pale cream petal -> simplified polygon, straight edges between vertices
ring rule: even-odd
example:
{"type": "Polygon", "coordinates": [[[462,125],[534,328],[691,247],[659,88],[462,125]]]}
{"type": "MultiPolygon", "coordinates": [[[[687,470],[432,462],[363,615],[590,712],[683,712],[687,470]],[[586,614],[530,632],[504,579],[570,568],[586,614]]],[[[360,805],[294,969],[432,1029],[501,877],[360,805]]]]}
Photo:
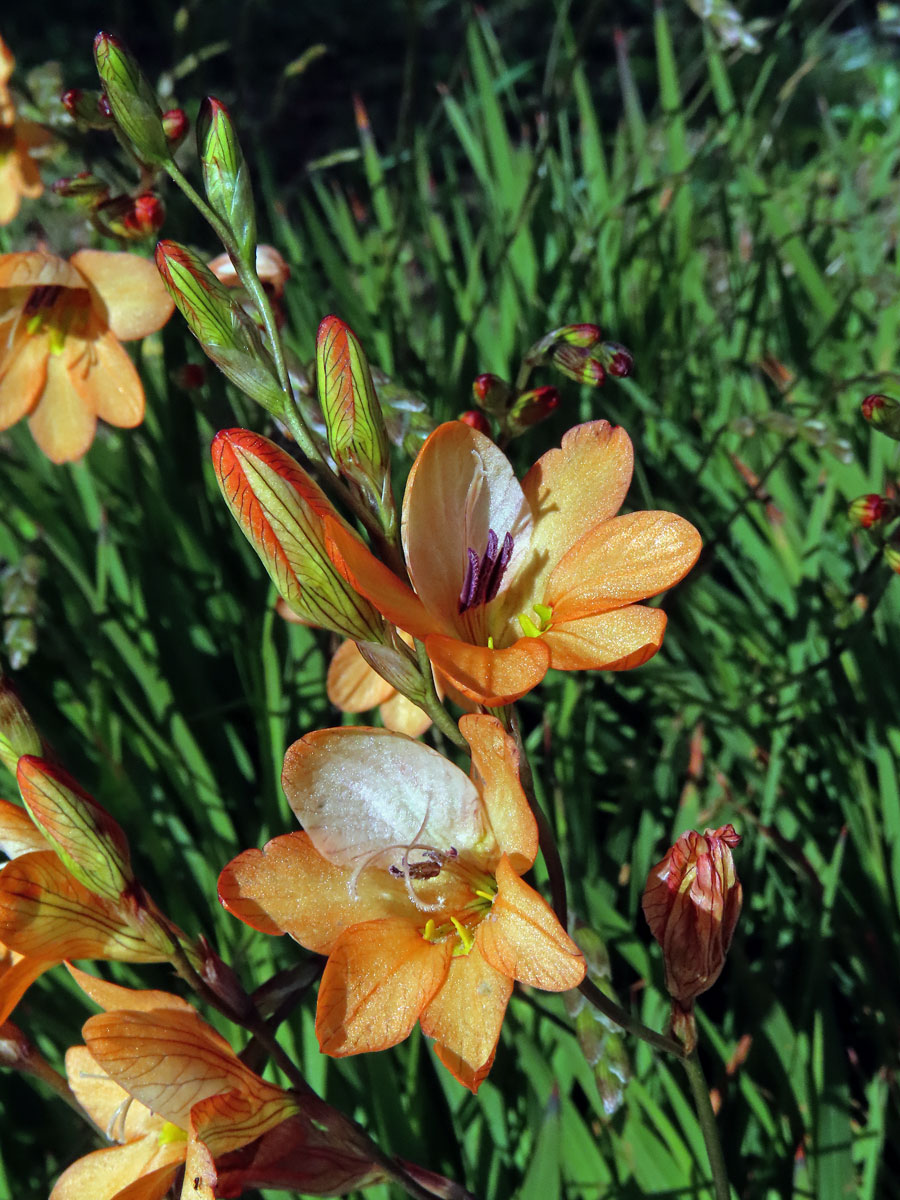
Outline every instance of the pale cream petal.
{"type": "Polygon", "coordinates": [[[20,338],[0,367],[0,430],[9,428],[34,408],[46,383],[49,352],[47,336],[26,336],[20,338]]]}
{"type": "Polygon", "coordinates": [[[60,463],[80,458],[90,448],[96,429],[96,415],[76,390],[62,356],[50,354],[47,363],[47,378],[39,402],[29,418],[29,428],[40,449],[53,462],[60,463]]]}
{"type": "Polygon", "coordinates": [[[134,254],[83,249],[72,256],[71,264],[89,284],[110,329],[117,338],[125,340],[144,337],[162,327],[172,314],[174,304],[163,284],[154,262],[134,254]]]}
{"type": "Polygon", "coordinates": [[[85,343],[83,353],[73,355],[67,362],[72,383],[88,408],[100,418],[117,427],[130,428],[140,425],[144,416],[144,389],[139,376],[127,353],[113,334],[107,331],[85,343]]]}

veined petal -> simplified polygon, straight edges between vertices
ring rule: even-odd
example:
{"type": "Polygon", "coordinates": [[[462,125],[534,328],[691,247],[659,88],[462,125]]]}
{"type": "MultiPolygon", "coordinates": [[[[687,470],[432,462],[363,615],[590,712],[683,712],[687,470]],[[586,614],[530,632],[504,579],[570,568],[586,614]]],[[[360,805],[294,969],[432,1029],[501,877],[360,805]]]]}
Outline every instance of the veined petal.
{"type": "Polygon", "coordinates": [[[29,418],[29,427],[36,443],[51,461],[57,464],[81,458],[91,446],[96,428],[96,415],[91,406],[82,399],[75,387],[66,365],[64,356],[51,354],[48,359],[46,381],[38,403],[29,418]]]}
{"type": "Polygon", "coordinates": [[[450,624],[427,612],[422,602],[408,586],[374,556],[361,540],[336,519],[326,517],[325,524],[327,550],[330,558],[339,573],[357,592],[368,600],[393,624],[420,639],[436,629],[450,628],[450,624]]]}
{"type": "Polygon", "coordinates": [[[524,695],[540,683],[550,666],[550,653],[542,638],[521,638],[509,647],[497,650],[475,645],[439,634],[431,634],[425,638],[426,649],[433,666],[449,679],[451,683],[470,699],[489,706],[508,704],[524,695]]]}
{"type": "Polygon", "coordinates": [[[32,288],[38,286],[56,286],[85,288],[86,284],[84,279],[75,268],[58,256],[39,251],[31,251],[5,254],[0,255],[0,288],[32,288]]]}
{"type": "Polygon", "coordinates": [[[88,1049],[104,1071],[140,1102],[181,1129],[188,1129],[191,1106],[208,1097],[227,1091],[239,1091],[261,1103],[282,1094],[281,1090],[263,1080],[243,1064],[225,1040],[195,1013],[168,1009],[145,1012],[118,1011],[89,1018],[82,1029],[88,1049]]]}
{"type": "Polygon", "coordinates": [[[108,327],[116,338],[126,340],[145,337],[163,326],[174,311],[174,304],[163,284],[154,262],[131,253],[81,249],[72,256],[69,262],[83,278],[79,281],[90,285],[98,310],[104,314],[108,327]]]}
{"type": "Polygon", "coordinates": [[[603,669],[608,670],[625,670],[640,666],[651,658],[661,646],[667,622],[666,614],[660,609],[641,605],[629,605],[623,608],[555,625],[544,637],[550,651],[552,667],[559,670],[603,669]]]}
{"type": "Polygon", "coordinates": [[[529,581],[531,595],[541,595],[546,576],[585,533],[616,514],[624,501],[633,471],[633,446],[626,431],[602,419],[573,427],[563,435],[561,448],[547,451],[527,473],[522,485],[535,522],[530,546],[536,573],[529,581]]]}
{"type": "Polygon", "coordinates": [[[67,970],[78,985],[96,1004],[107,1012],[123,1010],[134,1011],[147,1011],[170,1008],[185,1012],[195,1012],[193,1006],[186,1000],[176,995],[159,990],[135,989],[115,984],[88,973],[67,962],[67,970]]]}
{"type": "Polygon", "coordinates": [[[581,952],[562,927],[549,905],[514,872],[505,857],[499,863],[496,872],[498,892],[489,915],[481,922],[476,933],[476,945],[490,964],[507,976],[529,985],[551,991],[563,991],[577,986],[585,975],[585,962],[581,952]]]}
{"type": "Polygon", "coordinates": [[[435,1051],[442,1062],[458,1081],[475,1093],[488,1073],[493,1062],[504,1016],[513,986],[513,980],[492,966],[481,954],[477,945],[467,954],[452,959],[446,982],[420,1017],[423,1032],[436,1040],[435,1051]]]}
{"type": "Polygon", "coordinates": [[[544,601],[553,611],[553,623],[565,622],[607,611],[653,596],[678,582],[695,563],[702,545],[698,532],[691,524],[675,514],[659,511],[640,511],[604,522],[586,534],[559,563],[549,577],[544,601]]]}
{"type": "Polygon", "coordinates": [[[402,518],[402,540],[412,583],[427,609],[455,628],[458,616],[458,604],[468,565],[469,548],[480,558],[486,549],[489,531],[493,530],[501,545],[507,532],[513,536],[513,552],[499,591],[502,595],[505,581],[514,576],[519,562],[528,555],[532,524],[531,511],[509,461],[493,441],[463,422],[453,421],[439,426],[427,439],[415,461],[407,481],[402,518]]]}
{"type": "Polygon", "coordinates": [[[361,655],[355,642],[346,639],[333,656],[328,669],[326,686],[329,701],[343,712],[354,713],[366,712],[388,700],[396,690],[370,666],[361,655]]]}
{"type": "Polygon", "coordinates": [[[49,849],[46,840],[25,809],[21,805],[0,799],[0,852],[10,859],[15,858],[24,853],[49,849]]]}
{"type": "Polygon", "coordinates": [[[478,847],[488,830],[482,801],[472,781],[457,767],[425,744],[386,730],[356,727],[315,731],[291,745],[286,753],[282,782],[286,797],[320,854],[336,865],[360,868],[365,865],[385,867],[398,863],[405,849],[421,845],[446,851],[454,846],[460,852],[478,847]]]}
{"type": "Polygon", "coordinates": [[[49,349],[47,337],[40,335],[31,336],[25,335],[13,349],[0,374],[0,430],[9,428],[33,409],[46,383],[49,349]]]}
{"type": "Polygon", "coordinates": [[[272,839],[263,850],[250,849],[237,856],[221,871],[218,887],[220,901],[228,911],[255,929],[272,934],[288,933],[309,950],[328,955],[340,934],[349,926],[388,916],[409,913],[409,902],[403,883],[383,871],[363,872],[354,887],[354,872],[351,868],[335,866],[318,854],[307,833],[297,832],[272,839]]]}
{"type": "Polygon", "coordinates": [[[127,924],[113,904],[92,893],[70,875],[54,852],[49,850],[21,855],[0,869],[0,941],[21,953],[54,962],[69,958],[99,958],[139,962],[163,961],[167,958],[167,949],[155,947],[127,924]]]}
{"type": "Polygon", "coordinates": [[[162,1117],[154,1115],[145,1105],[133,1100],[125,1090],[105,1073],[86,1046],[72,1046],[65,1054],[67,1080],[79,1103],[99,1127],[121,1141],[131,1141],[153,1131],[157,1136],[164,1122],[162,1117]]]}
{"type": "Polygon", "coordinates": [[[446,978],[452,953],[450,939],[435,944],[424,939],[410,919],[392,918],[353,926],[341,935],[330,954],[320,985],[315,1029],[323,1053],[341,1056],[384,1049],[405,1039],[446,978]]]}
{"type": "MultiPolygon", "coordinates": [[[[6,1021],[30,985],[43,973],[54,965],[56,961],[26,956],[16,956],[11,965],[7,966],[0,961],[0,1026],[6,1021]]],[[[2,943],[0,943],[0,955],[2,955],[2,943]]]]}
{"type": "Polygon", "coordinates": [[[239,1149],[264,1136],[298,1112],[300,1107],[298,1100],[288,1092],[273,1095],[262,1103],[238,1092],[229,1092],[209,1097],[195,1105],[191,1111],[191,1125],[185,1167],[185,1179],[190,1179],[192,1191],[199,1199],[224,1194],[216,1190],[217,1177],[216,1160],[220,1155],[239,1149]]]}
{"type": "Polygon", "coordinates": [[[523,872],[532,866],[538,850],[538,834],[537,825],[521,786],[519,775],[519,757],[514,740],[505,732],[498,718],[487,715],[466,714],[460,719],[459,728],[469,744],[472,754],[472,775],[477,783],[500,851],[508,856],[515,871],[523,872]]]}
{"type": "Polygon", "coordinates": [[[131,428],[142,423],[145,407],[144,390],[139,376],[130,358],[115,336],[109,331],[102,332],[84,345],[82,351],[67,355],[67,366],[72,384],[88,409],[107,422],[118,427],[131,428]]]}
{"type": "Polygon", "coordinates": [[[155,1135],[149,1134],[139,1139],[93,1152],[73,1163],[58,1180],[50,1195],[50,1200],[123,1200],[163,1200],[184,1157],[187,1143],[159,1146],[155,1135]],[[134,1186],[140,1184],[136,1192],[134,1186]]]}

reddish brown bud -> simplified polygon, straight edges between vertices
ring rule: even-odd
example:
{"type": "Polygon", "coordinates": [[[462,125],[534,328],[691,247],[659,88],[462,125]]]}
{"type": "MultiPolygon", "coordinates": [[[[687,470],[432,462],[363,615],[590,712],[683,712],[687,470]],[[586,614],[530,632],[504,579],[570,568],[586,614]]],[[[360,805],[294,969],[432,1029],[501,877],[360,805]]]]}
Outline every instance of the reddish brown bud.
{"type": "Polygon", "coordinates": [[[467,410],[459,415],[458,420],[468,425],[489,437],[491,436],[491,427],[486,417],[482,412],[475,410],[467,410]]]}
{"type": "Polygon", "coordinates": [[[107,96],[101,93],[97,101],[97,109],[101,117],[112,122],[113,117],[112,109],[107,96]]]}
{"type": "Polygon", "coordinates": [[[643,910],[653,935],[663,949],[667,989],[681,1009],[689,1013],[695,997],[709,988],[721,973],[741,907],[742,890],[734,868],[732,850],[741,839],[730,824],[702,835],[693,831],[683,834],[650,873],[642,901],[643,910]]]}
{"type": "Polygon", "coordinates": [[[476,377],[472,386],[474,398],[479,407],[496,415],[503,415],[507,410],[513,398],[514,393],[510,384],[495,374],[483,373],[476,377]]]}
{"type": "Polygon", "coordinates": [[[203,364],[199,363],[186,363],[172,372],[172,380],[178,386],[187,391],[195,390],[205,384],[207,372],[203,364]]]}
{"type": "Polygon", "coordinates": [[[105,102],[105,96],[99,91],[84,91],[78,88],[69,88],[59,97],[63,106],[81,128],[108,128],[111,123],[111,112],[105,102]]]}
{"type": "Polygon", "coordinates": [[[876,409],[883,409],[886,403],[887,397],[879,394],[870,394],[863,399],[861,406],[861,410],[864,417],[867,421],[872,421],[876,409]]]}
{"type": "Polygon", "coordinates": [[[146,192],[134,198],[130,209],[123,218],[124,226],[133,237],[147,237],[156,234],[162,226],[165,216],[165,210],[162,202],[158,196],[151,192],[146,192]]]}
{"type": "Polygon", "coordinates": [[[883,551],[883,556],[886,563],[894,573],[900,574],[900,543],[895,540],[885,545],[883,551]]]}
{"type": "Polygon", "coordinates": [[[881,432],[896,440],[900,440],[900,401],[888,396],[879,394],[873,394],[866,397],[861,404],[861,410],[866,420],[881,432]]]}
{"type": "Polygon", "coordinates": [[[109,187],[98,177],[88,172],[81,172],[75,176],[60,178],[51,185],[54,192],[63,197],[76,200],[81,206],[88,208],[105,203],[109,197],[109,187]]]}
{"type": "Polygon", "coordinates": [[[594,351],[605,367],[607,373],[614,377],[621,378],[630,375],[633,369],[634,361],[632,354],[624,345],[614,342],[604,342],[598,351],[594,351]]]}
{"type": "Polygon", "coordinates": [[[68,112],[74,116],[78,105],[83,98],[83,93],[81,89],[75,88],[71,88],[64,91],[59,99],[68,112]]]}
{"type": "Polygon", "coordinates": [[[589,354],[587,350],[568,343],[562,342],[555,347],[551,356],[552,363],[562,374],[576,382],[596,387],[602,386],[606,373],[601,362],[589,354]]]}
{"type": "Polygon", "coordinates": [[[851,521],[863,528],[871,528],[882,521],[889,515],[891,507],[889,501],[877,494],[866,494],[855,499],[848,507],[848,515],[851,521]]]}
{"type": "Polygon", "coordinates": [[[509,414],[508,423],[511,432],[519,432],[544,420],[559,406],[561,399],[559,391],[553,386],[544,386],[519,394],[509,414]]]}
{"type": "Polygon", "coordinates": [[[182,143],[189,130],[189,119],[182,108],[174,108],[162,113],[162,123],[166,138],[173,149],[182,143]]]}

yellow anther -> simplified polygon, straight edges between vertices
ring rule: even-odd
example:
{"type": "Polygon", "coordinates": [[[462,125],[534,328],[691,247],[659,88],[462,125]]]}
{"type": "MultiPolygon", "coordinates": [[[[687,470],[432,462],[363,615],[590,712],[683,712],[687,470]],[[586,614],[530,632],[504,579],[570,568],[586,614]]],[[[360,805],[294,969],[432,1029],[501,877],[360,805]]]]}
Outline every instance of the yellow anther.
{"type": "Polygon", "coordinates": [[[433,919],[429,918],[422,932],[422,936],[426,941],[433,942],[437,941],[437,930],[433,919]]]}
{"type": "Polygon", "coordinates": [[[457,932],[461,944],[455,948],[453,952],[454,956],[468,955],[474,944],[474,935],[464,926],[460,922],[456,917],[451,916],[451,920],[457,932]]]}
{"type": "Polygon", "coordinates": [[[492,636],[489,636],[487,644],[489,649],[494,649],[494,640],[492,636]]]}
{"type": "Polygon", "coordinates": [[[187,1132],[171,1122],[166,1122],[162,1127],[158,1136],[158,1145],[161,1147],[165,1145],[180,1142],[186,1142],[188,1138],[187,1132]]]}
{"type": "Polygon", "coordinates": [[[494,895],[489,892],[483,890],[475,889],[475,895],[489,902],[489,903],[493,903],[494,895]]]}
{"type": "Polygon", "coordinates": [[[517,618],[524,635],[528,637],[539,637],[548,631],[551,626],[552,610],[549,606],[537,603],[533,605],[533,610],[538,619],[537,623],[526,613],[520,613],[517,618]]]}

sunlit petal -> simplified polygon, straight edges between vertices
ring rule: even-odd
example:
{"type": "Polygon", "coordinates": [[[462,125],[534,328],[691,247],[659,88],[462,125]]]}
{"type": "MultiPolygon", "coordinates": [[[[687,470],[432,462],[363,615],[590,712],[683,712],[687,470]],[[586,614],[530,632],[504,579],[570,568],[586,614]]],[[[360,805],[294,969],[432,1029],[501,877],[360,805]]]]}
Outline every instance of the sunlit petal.
{"type": "Polygon", "coordinates": [[[478,926],[476,944],[490,964],[509,977],[545,990],[560,991],[576,987],[585,975],[585,962],[580,950],[564,930],[549,905],[516,874],[504,857],[497,866],[496,876],[498,891],[489,917],[478,926]]]}
{"type": "Polygon", "coordinates": [[[518,699],[539,684],[549,667],[551,654],[541,638],[521,638],[508,648],[497,650],[472,644],[438,634],[431,634],[424,641],[433,666],[442,673],[468,698],[489,706],[500,706],[518,699]]]}
{"type": "Polygon", "coordinates": [[[331,952],[320,986],[317,1011],[316,1030],[322,1052],[337,1056],[384,1049],[405,1039],[447,976],[452,950],[450,941],[436,944],[425,940],[410,920],[393,918],[354,926],[343,933],[331,952]]]}
{"type": "Polygon", "coordinates": [[[550,650],[552,667],[559,670],[605,669],[610,670],[631,669],[649,660],[661,646],[666,626],[666,614],[660,609],[637,604],[556,625],[544,637],[550,650]]]}
{"type": "Polygon", "coordinates": [[[162,1200],[174,1179],[179,1163],[183,1160],[186,1144],[159,1146],[155,1136],[149,1135],[133,1141],[93,1152],[72,1164],[58,1180],[50,1195],[50,1200],[120,1200],[127,1190],[127,1200],[162,1200]],[[137,1183],[141,1185],[136,1192],[131,1185],[137,1183]]]}
{"type": "Polygon", "coordinates": [[[55,964],[53,959],[48,960],[26,956],[22,957],[15,956],[10,965],[3,963],[2,943],[0,945],[0,1024],[6,1021],[27,989],[38,977],[55,964]]]}
{"type": "Polygon", "coordinates": [[[83,278],[78,281],[89,284],[96,298],[95,303],[104,314],[114,337],[125,340],[144,337],[162,327],[174,311],[174,303],[165,288],[154,262],[131,253],[81,249],[71,257],[70,264],[83,278]]]}
{"type": "Polygon", "coordinates": [[[96,415],[92,408],[81,396],[75,387],[63,357],[59,355],[49,355],[46,382],[37,405],[28,420],[31,433],[41,450],[52,462],[60,463],[80,458],[90,447],[96,428],[96,415]]]}
{"type": "Polygon", "coordinates": [[[33,409],[46,383],[49,352],[47,338],[40,336],[29,337],[25,336],[13,349],[2,368],[0,376],[0,430],[9,428],[33,409]]]}
{"type": "Polygon", "coordinates": [[[365,713],[388,700],[395,692],[393,687],[372,669],[361,655],[355,642],[348,640],[343,642],[331,659],[327,675],[326,687],[329,701],[342,711],[350,713],[365,713]]]}
{"type": "Polygon", "coordinates": [[[47,842],[22,805],[0,799],[0,853],[11,859],[25,853],[48,849],[47,842]]]}
{"type": "Polygon", "coordinates": [[[86,288],[85,280],[73,266],[57,256],[39,251],[31,251],[0,255],[0,288],[32,288],[38,286],[55,286],[86,288]]]}
{"type": "Polygon", "coordinates": [[[144,390],[139,376],[127,353],[113,334],[108,332],[93,338],[80,357],[72,356],[67,362],[71,382],[88,409],[107,422],[118,427],[129,428],[139,425],[144,417],[144,390]]]}
{"type": "Polygon", "coordinates": [[[552,609],[554,622],[565,622],[607,611],[653,596],[676,583],[686,574],[698,557],[701,547],[700,536],[691,524],[671,512],[641,511],[604,522],[585,535],[558,564],[548,579],[545,601],[552,609]]]}
{"type": "Polygon", "coordinates": [[[421,1016],[422,1032],[436,1040],[435,1050],[440,1059],[461,1084],[475,1092],[488,1073],[492,1064],[505,1012],[513,987],[513,980],[487,962],[476,946],[470,953],[452,959],[446,982],[421,1016]]]}
{"type": "Polygon", "coordinates": [[[67,969],[74,980],[93,1001],[107,1012],[123,1010],[134,1011],[147,1011],[170,1008],[185,1012],[194,1012],[193,1006],[186,1000],[174,994],[158,990],[135,989],[115,984],[84,971],[67,962],[67,969]]]}
{"type": "Polygon", "coordinates": [[[415,738],[420,736],[432,725],[432,719],[424,710],[400,693],[397,693],[382,703],[379,710],[383,723],[387,729],[415,738]]]}
{"type": "Polygon", "coordinates": [[[223,1194],[216,1188],[217,1172],[215,1161],[220,1155],[241,1148],[263,1136],[297,1113],[299,1106],[297,1099],[286,1092],[274,1094],[262,1103],[238,1092],[231,1092],[207,1098],[192,1107],[185,1173],[191,1181],[191,1192],[201,1199],[223,1194]]]}
{"type": "Polygon", "coordinates": [[[294,743],[286,753],[282,783],[287,799],[319,853],[336,865],[356,867],[366,864],[385,867],[397,862],[404,848],[422,844],[443,850],[453,847],[460,851],[476,846],[487,831],[482,800],[469,778],[456,766],[426,745],[386,730],[346,727],[314,732],[294,743]]]}
{"type": "Polygon", "coordinates": [[[479,783],[487,814],[500,851],[507,855],[515,871],[524,872],[533,864],[538,848],[538,834],[537,825],[519,781],[519,757],[513,738],[505,732],[499,720],[485,715],[464,715],[458,725],[471,748],[473,778],[479,783]]]}
{"type": "Polygon", "coordinates": [[[123,1088],[106,1074],[85,1046],[74,1046],[67,1051],[65,1056],[66,1072],[70,1086],[80,1104],[101,1129],[115,1135],[117,1140],[131,1141],[153,1130],[158,1134],[164,1120],[132,1098],[123,1088]]]}

